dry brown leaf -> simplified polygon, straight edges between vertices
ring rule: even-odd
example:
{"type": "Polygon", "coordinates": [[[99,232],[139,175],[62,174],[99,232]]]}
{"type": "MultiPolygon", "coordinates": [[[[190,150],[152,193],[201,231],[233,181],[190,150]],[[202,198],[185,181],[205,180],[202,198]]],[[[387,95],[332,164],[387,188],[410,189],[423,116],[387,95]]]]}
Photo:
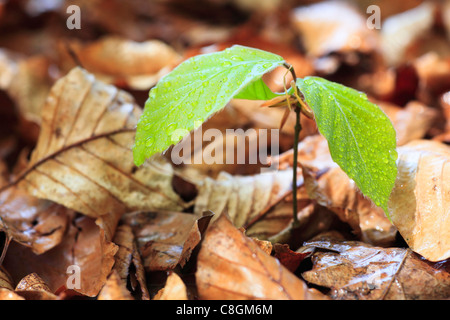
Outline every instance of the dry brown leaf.
{"type": "Polygon", "coordinates": [[[205,211],[211,211],[215,213],[215,219],[225,211],[237,227],[241,227],[245,225],[262,214],[265,208],[274,204],[289,191],[292,190],[292,170],[286,170],[282,171],[275,171],[249,176],[233,176],[223,172],[215,179],[207,178],[201,181],[197,182],[198,195],[195,200],[194,214],[200,215],[205,211]]]}
{"type": "Polygon", "coordinates": [[[128,225],[122,225],[117,228],[113,241],[119,248],[118,252],[116,253],[115,260],[116,260],[113,271],[115,273],[114,277],[111,281],[116,284],[118,281],[114,279],[118,276],[122,283],[129,283],[133,294],[138,295],[143,300],[149,300],[150,298],[145,279],[145,272],[137,246],[134,235],[130,226],[128,225]]]}
{"type": "Polygon", "coordinates": [[[338,241],[325,238],[320,240],[315,240],[305,243],[305,247],[325,250],[315,252],[312,257],[313,263],[313,269],[302,274],[306,281],[332,289],[329,294],[333,299],[364,300],[443,299],[448,298],[450,294],[450,275],[447,269],[441,269],[438,264],[432,265],[413,253],[409,249],[373,247],[365,243],[352,241],[338,241]]]}
{"type": "Polygon", "coordinates": [[[422,36],[427,33],[429,33],[434,23],[436,4],[432,2],[428,1],[416,7],[404,12],[392,16],[388,18],[383,22],[383,26],[381,30],[381,42],[383,54],[386,61],[389,65],[397,65],[403,62],[409,48],[422,36]]]}
{"type": "Polygon", "coordinates": [[[41,254],[53,248],[59,244],[64,236],[70,222],[74,216],[74,212],[62,206],[47,200],[38,199],[15,187],[11,187],[0,194],[0,229],[6,232],[9,237],[22,244],[29,247],[37,254],[41,254]]]}
{"type": "Polygon", "coordinates": [[[126,224],[130,225],[133,230],[143,261],[143,265],[147,271],[163,271],[172,270],[179,265],[183,267],[189,259],[193,251],[200,241],[203,233],[209,223],[211,216],[205,216],[200,218],[192,214],[173,212],[137,212],[128,214],[122,218],[126,224]]]}
{"type": "Polygon", "coordinates": [[[307,256],[312,253],[307,251],[305,252],[296,252],[291,250],[287,244],[280,244],[278,243],[274,245],[274,257],[278,259],[282,265],[292,272],[296,271],[300,264],[307,256]]]}
{"type": "Polygon", "coordinates": [[[444,260],[450,257],[450,208],[450,147],[435,141],[417,140],[399,148],[398,172],[397,179],[388,206],[391,219],[411,249],[431,261],[437,261],[444,260]]]}
{"type": "Polygon", "coordinates": [[[59,49],[63,66],[63,70],[69,70],[74,67],[70,56],[67,50],[71,50],[73,55],[75,55],[83,68],[94,74],[99,80],[117,85],[125,85],[132,89],[147,90],[157,83],[160,77],[169,72],[181,59],[180,55],[168,45],[158,40],[150,40],[142,42],[135,42],[121,37],[109,35],[91,43],[82,43],[77,40],[61,43],[59,49]]]}
{"type": "Polygon", "coordinates": [[[83,295],[95,297],[103,286],[115,262],[114,256],[118,249],[117,246],[108,240],[105,235],[105,231],[97,225],[93,219],[86,217],[81,217],[74,220],[62,241],[58,246],[40,255],[35,255],[30,249],[18,244],[12,242],[8,250],[4,263],[5,267],[9,269],[12,277],[16,282],[31,273],[37,273],[48,285],[52,293],[67,287],[67,283],[71,274],[68,270],[69,266],[75,265],[79,267],[81,271],[80,284],[80,289],[74,288],[74,290],[83,295]]]}
{"type": "Polygon", "coordinates": [[[172,189],[172,179],[173,171],[170,165],[163,162],[152,161],[138,168],[133,165],[131,146],[134,142],[135,127],[141,111],[134,103],[130,95],[114,87],[95,80],[93,76],[82,69],[76,67],[66,76],[58,81],[52,89],[42,112],[42,127],[38,142],[27,169],[18,176],[14,183],[36,197],[48,199],[92,217],[99,217],[106,214],[119,215],[125,212],[142,209],[166,209],[181,210],[187,205],[172,189]]]}
{"type": "Polygon", "coordinates": [[[52,293],[50,289],[47,285],[39,275],[35,273],[31,273],[20,280],[16,287],[15,292],[21,296],[22,296],[27,300],[56,300],[59,298],[54,294],[52,293]]]}
{"type": "Polygon", "coordinates": [[[357,9],[345,2],[325,1],[319,3],[301,7],[294,10],[292,19],[294,27],[300,35],[306,50],[309,55],[316,57],[321,57],[334,52],[344,53],[355,52],[370,53],[374,51],[378,43],[377,33],[367,28],[366,19],[357,9]]]}
{"type": "Polygon", "coordinates": [[[160,289],[153,299],[154,300],[188,300],[186,288],[185,284],[182,280],[175,272],[171,272],[168,277],[164,288],[160,289]]]}
{"type": "Polygon", "coordinates": [[[196,273],[196,282],[200,299],[256,299],[273,300],[277,299],[302,300],[323,299],[324,295],[313,289],[309,289],[306,284],[283,267],[278,260],[264,253],[252,239],[246,237],[242,232],[235,228],[226,215],[222,215],[209,228],[202,243],[198,258],[198,265],[196,273]]]}
{"type": "Polygon", "coordinates": [[[54,80],[54,75],[50,74],[55,67],[48,58],[41,56],[37,56],[26,58],[4,50],[0,48],[0,68],[1,72],[0,81],[0,89],[5,90],[15,103],[21,116],[25,119],[36,123],[40,123],[41,115],[41,111],[54,80]]]}
{"type": "Polygon", "coordinates": [[[133,300],[130,291],[126,288],[126,284],[115,269],[109,276],[104,286],[101,290],[96,300],[133,300]]]}

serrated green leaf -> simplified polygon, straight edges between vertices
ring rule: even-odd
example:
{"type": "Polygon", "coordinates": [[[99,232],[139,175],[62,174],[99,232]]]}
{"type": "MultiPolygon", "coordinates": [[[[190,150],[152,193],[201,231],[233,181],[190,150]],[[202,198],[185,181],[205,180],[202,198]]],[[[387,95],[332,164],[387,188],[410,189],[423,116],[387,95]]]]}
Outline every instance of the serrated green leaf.
{"type": "Polygon", "coordinates": [[[234,97],[235,99],[258,100],[270,100],[277,97],[281,95],[285,96],[285,93],[275,93],[271,91],[271,90],[265,83],[261,78],[260,78],[248,85],[240,92],[234,97]]]}
{"type": "Polygon", "coordinates": [[[139,166],[149,157],[155,153],[163,151],[173,144],[178,142],[185,134],[201,125],[204,121],[214,113],[220,110],[235,96],[250,84],[259,79],[266,73],[283,64],[283,58],[277,55],[260,50],[241,46],[234,46],[223,51],[214,53],[196,56],[182,63],[170,73],[161,79],[155,87],[151,90],[142,115],[138,123],[135,144],[133,148],[134,163],[139,166]]]}
{"type": "Polygon", "coordinates": [[[397,170],[396,133],[389,119],[378,106],[368,101],[366,95],[348,87],[316,77],[309,77],[297,80],[297,86],[303,94],[307,103],[313,110],[319,131],[327,140],[332,158],[356,184],[364,195],[368,197],[378,206],[382,207],[387,215],[387,204],[397,176],[397,170]]]}

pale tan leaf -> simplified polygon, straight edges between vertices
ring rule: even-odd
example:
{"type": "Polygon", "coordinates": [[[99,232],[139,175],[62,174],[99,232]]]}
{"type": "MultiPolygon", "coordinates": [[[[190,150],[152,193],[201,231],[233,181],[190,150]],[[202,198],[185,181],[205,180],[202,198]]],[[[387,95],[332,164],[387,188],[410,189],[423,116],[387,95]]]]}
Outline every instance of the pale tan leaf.
{"type": "Polygon", "coordinates": [[[378,42],[377,33],[367,27],[366,18],[357,9],[345,2],[327,1],[297,8],[293,13],[292,21],[295,28],[300,35],[306,50],[308,54],[316,57],[320,57],[335,52],[345,53],[355,51],[367,53],[374,51],[378,42]]]}
{"type": "Polygon", "coordinates": [[[198,195],[195,200],[194,214],[200,215],[205,211],[209,210],[215,213],[215,220],[221,213],[226,211],[228,215],[237,227],[242,227],[263,213],[264,209],[274,204],[289,191],[292,190],[292,170],[286,170],[263,173],[250,176],[233,176],[223,172],[215,179],[206,178],[198,183],[198,195]]]}
{"type": "Polygon", "coordinates": [[[41,115],[41,111],[47,96],[54,81],[53,77],[49,71],[53,66],[49,59],[43,56],[35,56],[28,58],[0,49],[0,68],[1,72],[0,81],[0,88],[6,91],[11,98],[15,102],[21,116],[25,119],[33,122],[40,123],[41,115]]]}
{"type": "Polygon", "coordinates": [[[160,289],[153,299],[154,300],[188,300],[186,288],[185,284],[182,280],[175,272],[171,272],[168,277],[164,288],[160,289]]]}
{"type": "Polygon", "coordinates": [[[433,25],[435,12],[435,4],[431,2],[425,2],[419,6],[392,16],[385,20],[381,31],[382,43],[381,41],[383,54],[388,64],[393,65],[397,65],[401,63],[405,57],[408,47],[411,45],[427,32],[429,32],[433,25]]]}
{"type": "Polygon", "coordinates": [[[353,241],[332,240],[328,238],[322,238],[305,243],[305,248],[312,248],[323,249],[314,253],[312,257],[313,265],[312,270],[303,273],[302,276],[309,282],[332,289],[329,294],[333,299],[362,300],[445,299],[450,295],[450,272],[438,264],[430,264],[408,249],[398,248],[388,248],[374,247],[365,243],[353,241]]]}
{"type": "Polygon", "coordinates": [[[450,147],[436,141],[418,140],[399,148],[398,175],[388,206],[391,219],[411,249],[420,254],[430,261],[437,261],[444,260],[450,257],[450,204],[450,147]]]}
{"type": "Polygon", "coordinates": [[[7,252],[4,263],[5,267],[9,269],[11,275],[14,280],[18,281],[30,273],[37,273],[45,282],[53,293],[74,284],[69,277],[73,273],[67,268],[74,265],[79,267],[81,272],[80,279],[80,288],[72,288],[77,292],[85,296],[95,297],[103,286],[115,263],[114,256],[118,250],[117,246],[108,240],[103,229],[98,226],[92,218],[82,216],[73,221],[64,237],[62,242],[56,247],[40,255],[36,255],[28,248],[14,242],[12,242],[7,252]]]}
{"type": "Polygon", "coordinates": [[[196,275],[196,281],[200,299],[263,299],[267,300],[276,299],[291,299],[296,300],[323,299],[324,295],[313,289],[309,289],[305,283],[282,266],[278,260],[266,254],[251,238],[247,238],[242,232],[235,228],[226,215],[222,215],[209,228],[202,243],[198,258],[198,265],[196,275]]]}
{"type": "Polygon", "coordinates": [[[41,254],[51,249],[56,246],[61,242],[71,220],[75,213],[71,210],[50,201],[38,199],[15,187],[11,187],[0,194],[0,230],[4,231],[16,241],[31,248],[37,254],[41,254]]]}
{"type": "Polygon", "coordinates": [[[63,69],[69,69],[73,67],[72,59],[67,51],[70,49],[80,62],[82,67],[96,75],[100,80],[117,85],[125,84],[132,89],[147,90],[153,86],[164,74],[169,72],[181,59],[180,55],[172,48],[168,45],[158,40],[150,40],[142,42],[136,42],[117,36],[109,35],[90,43],[83,43],[77,40],[73,40],[67,43],[61,43],[59,47],[63,69]]]}
{"type": "Polygon", "coordinates": [[[57,300],[58,298],[50,289],[44,281],[39,275],[35,273],[31,273],[20,280],[16,287],[15,292],[23,297],[27,300],[57,300]]]}
{"type": "Polygon", "coordinates": [[[51,200],[92,217],[99,217],[106,214],[120,215],[125,212],[141,209],[183,209],[187,204],[174,192],[171,186],[173,171],[169,164],[155,160],[137,168],[133,164],[131,148],[134,142],[135,128],[141,111],[134,103],[130,95],[112,86],[101,83],[83,69],[75,68],[66,76],[58,81],[52,89],[43,110],[41,131],[37,145],[33,152],[27,169],[18,176],[15,182],[19,187],[24,188],[34,196],[51,200]]]}

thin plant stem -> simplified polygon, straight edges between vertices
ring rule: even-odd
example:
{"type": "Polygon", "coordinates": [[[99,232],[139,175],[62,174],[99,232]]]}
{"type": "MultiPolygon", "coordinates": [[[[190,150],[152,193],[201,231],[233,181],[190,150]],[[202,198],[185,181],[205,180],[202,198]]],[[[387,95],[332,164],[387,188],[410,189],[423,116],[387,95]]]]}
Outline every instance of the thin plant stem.
{"type": "Polygon", "coordinates": [[[297,215],[298,214],[297,201],[297,180],[298,158],[298,148],[300,132],[302,128],[301,126],[300,119],[301,109],[297,106],[295,107],[296,119],[295,130],[294,141],[293,152],[294,150],[293,159],[293,214],[293,227],[298,226],[299,223],[297,215]]]}

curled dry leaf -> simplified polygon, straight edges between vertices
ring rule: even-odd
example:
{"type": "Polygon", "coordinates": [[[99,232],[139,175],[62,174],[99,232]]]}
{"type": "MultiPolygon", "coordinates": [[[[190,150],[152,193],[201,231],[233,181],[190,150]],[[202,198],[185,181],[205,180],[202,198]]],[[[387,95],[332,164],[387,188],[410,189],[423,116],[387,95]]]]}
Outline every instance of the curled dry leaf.
{"type": "Polygon", "coordinates": [[[325,252],[317,251],[312,255],[313,269],[302,274],[307,282],[332,289],[329,294],[334,299],[382,300],[425,299],[444,299],[450,296],[450,275],[447,269],[442,269],[437,265],[429,264],[408,249],[398,248],[388,248],[374,247],[362,242],[348,241],[340,241],[323,238],[305,243],[305,247],[325,250],[325,252]]]}
{"type": "Polygon", "coordinates": [[[17,285],[15,291],[18,294],[22,296],[27,300],[56,300],[59,298],[54,294],[52,293],[50,289],[44,281],[39,275],[35,273],[31,273],[23,278],[17,285]]]}
{"type": "Polygon", "coordinates": [[[200,299],[249,299],[280,300],[284,299],[295,300],[304,300],[325,299],[321,293],[313,289],[309,289],[305,283],[282,266],[278,260],[265,253],[252,239],[247,237],[233,225],[226,215],[221,215],[209,228],[202,243],[198,258],[198,264],[196,274],[196,282],[200,299]]]}
{"type": "Polygon", "coordinates": [[[370,53],[374,51],[378,43],[377,33],[367,28],[366,19],[362,13],[352,6],[345,2],[325,1],[319,3],[300,7],[294,10],[292,20],[294,26],[300,35],[308,55],[316,57],[321,57],[334,52],[345,53],[353,52],[370,53]]]}
{"type": "Polygon", "coordinates": [[[118,277],[121,283],[127,284],[128,282],[133,294],[144,300],[148,300],[150,299],[145,279],[145,273],[140,254],[138,250],[134,235],[130,226],[128,225],[122,225],[117,228],[113,241],[119,248],[115,256],[116,261],[113,270],[114,274],[110,275],[111,281],[111,285],[118,284],[119,282],[116,278],[118,277]]]}
{"type": "Polygon", "coordinates": [[[154,300],[188,300],[186,286],[182,280],[175,272],[171,272],[168,277],[164,288],[160,289],[153,299],[154,300]]]}
{"type": "Polygon", "coordinates": [[[383,54],[386,61],[389,65],[397,65],[404,61],[405,56],[409,47],[422,36],[432,28],[434,21],[436,5],[432,2],[427,1],[420,5],[407,11],[391,16],[384,21],[381,31],[382,42],[381,40],[383,54]]]}
{"type": "Polygon", "coordinates": [[[249,176],[233,176],[223,172],[215,179],[207,178],[197,183],[198,195],[195,200],[194,214],[200,215],[205,211],[211,211],[215,213],[216,218],[225,211],[236,226],[241,227],[248,224],[252,220],[257,219],[264,213],[264,209],[273,205],[288,192],[292,189],[292,170],[280,170],[249,176]]]}
{"type": "Polygon", "coordinates": [[[152,209],[181,210],[186,206],[184,202],[173,190],[171,185],[173,172],[169,164],[153,161],[137,169],[133,164],[131,147],[134,141],[135,129],[140,110],[134,103],[130,95],[114,87],[95,80],[94,76],[79,68],[75,68],[67,75],[55,84],[50,93],[42,112],[42,126],[37,145],[32,154],[27,169],[18,176],[14,183],[36,197],[48,199],[89,216],[98,217],[106,214],[119,215],[125,212],[142,209],[152,209]]]}
{"type": "Polygon", "coordinates": [[[368,199],[364,197],[355,184],[337,165],[331,158],[326,141],[321,135],[306,138],[299,146],[299,161],[303,168],[303,173],[305,181],[305,186],[311,199],[315,200],[322,206],[326,207],[337,214],[342,221],[346,222],[353,228],[354,232],[362,237],[366,241],[373,244],[382,245],[387,245],[393,243],[395,239],[396,232],[395,228],[386,217],[382,209],[376,206],[368,199]]]}
{"type": "Polygon", "coordinates": [[[157,83],[161,76],[170,71],[181,59],[180,55],[168,45],[158,40],[150,40],[142,42],[136,42],[117,36],[106,36],[103,38],[91,43],[84,44],[76,40],[60,44],[60,50],[62,63],[67,65],[62,68],[69,71],[74,66],[68,52],[69,48],[79,61],[82,67],[96,75],[97,78],[108,83],[119,85],[124,84],[130,88],[142,90],[147,90],[157,83]]]}
{"type": "Polygon", "coordinates": [[[9,237],[22,244],[29,247],[37,254],[41,254],[57,246],[62,240],[70,222],[74,215],[73,211],[50,201],[38,199],[15,187],[11,187],[0,194],[0,229],[6,232],[9,237]]]}
{"type": "Polygon", "coordinates": [[[133,300],[130,291],[126,288],[126,284],[120,276],[117,270],[113,270],[106,281],[105,285],[101,290],[96,300],[133,300]]]}
{"type": "Polygon", "coordinates": [[[450,255],[450,240],[449,236],[450,230],[450,147],[435,141],[417,140],[399,148],[398,175],[389,203],[389,211],[392,221],[408,244],[410,248],[430,261],[438,261],[448,259],[450,255]]]}
{"type": "MultiPolygon", "coordinates": [[[[103,286],[115,262],[114,257],[118,249],[116,245],[111,242],[107,239],[105,231],[97,225],[93,219],[83,216],[74,220],[62,241],[58,246],[40,255],[36,255],[29,249],[14,242],[11,243],[4,261],[5,267],[9,269],[12,277],[16,282],[31,273],[36,273],[40,275],[53,293],[59,290],[67,287],[68,281],[75,280],[69,278],[73,272],[68,269],[69,266],[76,265],[81,269],[80,288],[73,289],[83,295],[95,297],[103,286]]],[[[76,285],[76,281],[72,281],[69,285],[76,285]]]]}
{"type": "Polygon", "coordinates": [[[126,224],[130,225],[135,235],[139,250],[143,260],[143,265],[147,271],[161,271],[172,270],[179,265],[183,267],[189,259],[193,251],[202,238],[202,234],[207,227],[212,216],[199,217],[191,214],[172,212],[135,212],[124,215],[123,219],[126,224]]]}

